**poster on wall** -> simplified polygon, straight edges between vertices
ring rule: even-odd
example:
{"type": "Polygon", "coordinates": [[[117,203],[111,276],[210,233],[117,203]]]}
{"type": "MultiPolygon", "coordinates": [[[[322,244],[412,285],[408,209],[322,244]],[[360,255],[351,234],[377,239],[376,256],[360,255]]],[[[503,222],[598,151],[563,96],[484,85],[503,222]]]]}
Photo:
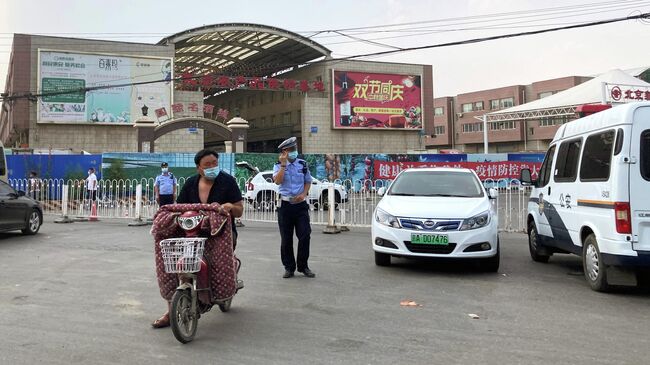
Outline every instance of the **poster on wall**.
{"type": "Polygon", "coordinates": [[[403,129],[419,130],[423,129],[422,110],[422,77],[418,75],[406,75],[375,73],[340,71],[333,70],[333,127],[340,129],[403,129]]]}
{"type": "Polygon", "coordinates": [[[142,57],[102,54],[92,54],[62,51],[39,50],[38,85],[38,93],[43,94],[38,103],[38,122],[118,124],[131,124],[142,115],[142,107],[146,105],[150,112],[162,108],[171,111],[173,90],[172,79],[173,62],[171,58],[142,57]],[[84,89],[116,85],[117,86],[87,91],[84,89]],[[131,85],[144,82],[145,84],[131,85]],[[145,82],[160,81],[151,83],[145,82]]]}

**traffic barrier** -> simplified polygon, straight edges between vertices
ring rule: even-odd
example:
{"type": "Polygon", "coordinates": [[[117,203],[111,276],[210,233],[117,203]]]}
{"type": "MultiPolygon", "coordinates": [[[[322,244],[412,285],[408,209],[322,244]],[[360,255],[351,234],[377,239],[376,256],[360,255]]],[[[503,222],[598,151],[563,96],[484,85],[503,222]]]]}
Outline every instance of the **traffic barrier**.
{"type": "MultiPolygon", "coordinates": [[[[318,225],[343,227],[369,227],[372,223],[375,208],[381,198],[376,192],[382,187],[387,187],[391,181],[383,180],[337,180],[332,182],[340,188],[346,190],[346,197],[337,202],[336,195],[327,187],[327,193],[309,200],[311,224],[318,225]]],[[[147,222],[152,220],[159,207],[155,200],[153,177],[152,179],[100,180],[95,205],[95,216],[99,219],[118,219],[147,222]]],[[[92,206],[85,196],[85,180],[70,180],[42,179],[40,199],[44,214],[63,217],[67,216],[88,217],[92,214],[92,206]]],[[[526,211],[531,188],[516,180],[503,180],[485,180],[483,185],[487,188],[493,187],[498,190],[499,195],[495,202],[495,208],[499,213],[499,231],[516,232],[524,232],[526,228],[526,211]]],[[[241,221],[270,222],[277,223],[277,193],[268,190],[249,200],[244,196],[244,211],[241,221]]],[[[17,190],[28,188],[27,179],[10,179],[9,184],[17,190]]],[[[178,178],[177,192],[180,190],[186,179],[178,178]]],[[[238,185],[245,187],[244,181],[240,180],[238,185]]],[[[328,181],[318,181],[323,184],[328,181]]]]}

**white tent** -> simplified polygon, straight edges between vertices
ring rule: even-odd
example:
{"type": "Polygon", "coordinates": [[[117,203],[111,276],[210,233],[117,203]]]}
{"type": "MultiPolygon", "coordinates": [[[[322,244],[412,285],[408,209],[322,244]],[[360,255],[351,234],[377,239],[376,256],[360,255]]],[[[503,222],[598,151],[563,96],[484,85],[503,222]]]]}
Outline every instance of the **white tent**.
{"type": "Polygon", "coordinates": [[[577,106],[587,104],[603,104],[608,102],[607,97],[612,87],[641,88],[645,89],[644,91],[650,90],[650,84],[632,76],[625,72],[618,69],[614,69],[590,80],[566,90],[557,93],[541,99],[502,110],[487,114],[487,121],[504,121],[530,119],[555,116],[574,115],[577,106]]]}

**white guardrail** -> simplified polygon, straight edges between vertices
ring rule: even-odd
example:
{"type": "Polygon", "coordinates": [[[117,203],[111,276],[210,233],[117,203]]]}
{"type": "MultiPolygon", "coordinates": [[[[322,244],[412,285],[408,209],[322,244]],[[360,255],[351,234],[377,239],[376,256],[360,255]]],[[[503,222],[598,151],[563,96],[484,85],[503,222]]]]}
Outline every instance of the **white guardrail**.
{"type": "MultiPolygon", "coordinates": [[[[154,193],[154,178],[149,179],[115,180],[99,180],[98,185],[95,216],[99,219],[106,218],[136,220],[151,220],[158,208],[154,193]]],[[[30,196],[41,202],[45,214],[65,217],[83,219],[91,217],[92,205],[83,180],[41,179],[39,183],[31,186],[28,179],[10,179],[9,183],[14,189],[24,191],[30,196]]],[[[375,192],[381,187],[387,186],[387,180],[338,180],[333,183],[343,185],[348,195],[342,198],[338,193],[334,199],[334,223],[338,226],[347,226],[370,227],[373,217],[373,212],[380,198],[375,192]]],[[[499,230],[511,232],[523,232],[526,228],[526,212],[530,188],[523,186],[516,180],[486,180],[484,184],[486,188],[496,188],[499,192],[499,197],[495,202],[499,215],[499,230]]],[[[274,191],[263,191],[250,201],[243,197],[245,207],[242,221],[277,222],[277,197],[274,191]]],[[[327,225],[330,218],[328,195],[323,193],[318,199],[310,202],[310,214],[312,224],[327,225]]],[[[185,178],[178,178],[178,192],[185,181],[185,178]]],[[[246,184],[243,180],[238,182],[244,195],[246,184]]]]}

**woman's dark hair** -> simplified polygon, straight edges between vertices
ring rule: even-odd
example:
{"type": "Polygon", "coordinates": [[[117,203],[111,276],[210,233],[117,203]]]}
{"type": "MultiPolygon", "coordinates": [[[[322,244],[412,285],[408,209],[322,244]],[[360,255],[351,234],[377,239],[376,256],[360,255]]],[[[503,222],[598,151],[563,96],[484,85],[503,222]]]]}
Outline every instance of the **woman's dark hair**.
{"type": "Polygon", "coordinates": [[[209,149],[204,149],[197,152],[197,153],[194,158],[195,165],[199,165],[202,158],[207,157],[205,156],[211,155],[215,156],[218,161],[219,156],[217,152],[213,150],[209,149]]]}

